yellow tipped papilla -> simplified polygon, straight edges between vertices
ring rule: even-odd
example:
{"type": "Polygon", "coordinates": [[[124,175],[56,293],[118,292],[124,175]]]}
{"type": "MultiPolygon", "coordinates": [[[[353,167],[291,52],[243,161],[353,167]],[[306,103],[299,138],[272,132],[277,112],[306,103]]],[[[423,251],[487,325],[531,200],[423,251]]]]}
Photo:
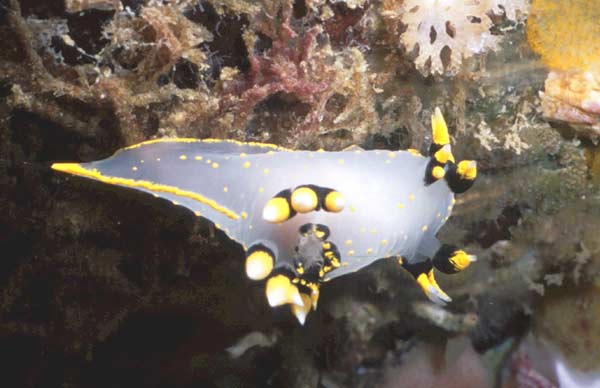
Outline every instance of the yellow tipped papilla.
{"type": "Polygon", "coordinates": [[[289,278],[284,275],[277,275],[268,279],[266,286],[266,294],[268,302],[271,307],[275,307],[287,304],[294,304],[302,307],[304,304],[297,287],[291,282],[289,278]]]}
{"type": "Polygon", "coordinates": [[[315,210],[318,204],[318,199],[317,195],[314,190],[308,187],[300,187],[293,191],[291,195],[291,202],[292,208],[296,211],[300,213],[306,213],[315,210]]]}
{"type": "Polygon", "coordinates": [[[428,273],[422,273],[416,278],[417,282],[427,297],[433,302],[439,304],[444,304],[451,301],[451,299],[439,286],[435,280],[433,274],[433,270],[428,273]]]}
{"type": "Polygon", "coordinates": [[[262,218],[267,222],[276,223],[282,222],[286,220],[290,217],[290,207],[287,200],[281,197],[274,197],[268,201],[263,210],[262,218]]]}
{"type": "Polygon", "coordinates": [[[445,169],[439,166],[434,166],[432,170],[432,176],[436,179],[442,179],[445,175],[445,169]]]}
{"type": "Polygon", "coordinates": [[[338,212],[342,211],[346,203],[345,199],[342,194],[335,190],[330,192],[325,196],[324,203],[325,210],[332,212],[338,212]]]}
{"type": "Polygon", "coordinates": [[[248,277],[252,280],[262,280],[266,278],[271,272],[273,268],[273,263],[274,261],[272,256],[269,252],[262,250],[256,250],[247,256],[245,264],[246,273],[248,277]]]}
{"type": "Polygon", "coordinates": [[[306,318],[309,313],[311,309],[312,303],[311,297],[307,294],[301,293],[300,296],[304,304],[301,306],[294,304],[290,306],[292,312],[297,319],[301,325],[304,325],[306,318]]]}
{"type": "Polygon", "coordinates": [[[454,156],[453,155],[451,151],[451,147],[450,144],[446,144],[440,149],[436,152],[434,153],[434,157],[436,161],[442,164],[444,164],[448,162],[449,161],[453,163],[455,162],[454,156]]]}
{"type": "Polygon", "coordinates": [[[459,162],[457,166],[457,172],[459,176],[465,179],[472,180],[476,179],[477,173],[477,163],[474,161],[468,160],[464,160],[459,162]]]}
{"type": "Polygon", "coordinates": [[[436,106],[434,113],[431,118],[432,122],[432,135],[434,144],[441,145],[449,144],[449,136],[447,126],[444,119],[440,109],[436,106]]]}
{"type": "Polygon", "coordinates": [[[323,241],[329,236],[329,230],[326,226],[318,224],[317,225],[313,225],[313,232],[315,236],[319,239],[323,241]]]}
{"type": "Polygon", "coordinates": [[[461,271],[467,268],[471,263],[476,261],[477,257],[474,255],[468,255],[464,250],[457,250],[449,260],[454,267],[457,271],[461,271]]]}

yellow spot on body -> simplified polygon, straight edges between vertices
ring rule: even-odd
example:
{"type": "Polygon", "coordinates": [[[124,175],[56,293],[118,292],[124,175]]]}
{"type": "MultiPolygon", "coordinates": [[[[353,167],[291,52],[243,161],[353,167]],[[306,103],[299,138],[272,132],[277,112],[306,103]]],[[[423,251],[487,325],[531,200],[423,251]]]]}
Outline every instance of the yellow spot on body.
{"type": "Polygon", "coordinates": [[[407,153],[408,152],[413,155],[416,156],[421,156],[420,152],[416,149],[412,148],[408,148],[410,149],[407,149],[407,153]]]}
{"type": "Polygon", "coordinates": [[[207,160],[206,161],[207,165],[208,164],[212,163],[212,161],[213,160],[209,159],[207,160]]]}
{"type": "Polygon", "coordinates": [[[247,161],[243,163],[243,168],[250,168],[251,164],[249,161],[247,161]]]}
{"type": "Polygon", "coordinates": [[[400,257],[398,258],[398,262],[401,266],[402,265],[404,264],[403,259],[404,258],[400,257]]]}
{"type": "Polygon", "coordinates": [[[172,204],[175,205],[179,205],[179,202],[175,201],[172,201],[172,204]]]}
{"type": "Polygon", "coordinates": [[[408,198],[409,198],[410,201],[414,201],[415,200],[415,196],[414,194],[410,194],[408,198]]]}
{"type": "Polygon", "coordinates": [[[373,252],[373,248],[368,248],[366,251],[367,254],[371,254],[373,252]]]}
{"type": "Polygon", "coordinates": [[[243,219],[247,219],[248,218],[248,214],[244,211],[242,213],[241,211],[241,216],[243,219]]]}
{"type": "Polygon", "coordinates": [[[228,192],[228,188],[226,185],[223,189],[223,190],[226,194],[228,192]]]}
{"type": "Polygon", "coordinates": [[[194,214],[197,216],[201,216],[201,213],[198,211],[194,211],[194,214]]]}
{"type": "Polygon", "coordinates": [[[351,212],[356,212],[356,208],[352,205],[351,206],[350,204],[349,209],[351,212]]]}
{"type": "Polygon", "coordinates": [[[450,204],[447,208],[448,211],[451,211],[452,210],[452,206],[450,204]]]}
{"type": "Polygon", "coordinates": [[[360,150],[355,150],[355,154],[360,154],[363,152],[360,150]]]}
{"type": "Polygon", "coordinates": [[[316,151],[320,153],[321,153],[325,152],[323,148],[320,148],[316,151]]]}
{"type": "Polygon", "coordinates": [[[456,203],[456,199],[454,198],[453,197],[451,203],[454,204],[456,203]]]}
{"type": "Polygon", "coordinates": [[[211,164],[212,168],[217,169],[219,166],[220,165],[216,162],[214,162],[211,164]]]}
{"type": "Polygon", "coordinates": [[[377,229],[373,228],[370,230],[371,235],[372,234],[377,234],[377,229]]]}
{"type": "Polygon", "coordinates": [[[204,158],[201,156],[195,156],[195,158],[194,159],[198,161],[202,160],[204,158]]]}
{"type": "Polygon", "coordinates": [[[272,155],[275,153],[273,151],[269,151],[268,150],[267,155],[272,155]]]}
{"type": "Polygon", "coordinates": [[[215,223],[215,227],[218,229],[221,229],[221,225],[219,223],[215,223]]]}
{"type": "Polygon", "coordinates": [[[347,245],[351,245],[352,244],[352,240],[346,240],[345,244],[347,245]]]}
{"type": "Polygon", "coordinates": [[[186,160],[187,158],[187,156],[185,155],[180,155],[179,158],[181,160],[186,160]]]}
{"type": "Polygon", "coordinates": [[[241,154],[240,152],[240,157],[242,157],[242,158],[247,156],[247,154],[242,152],[241,154]]]}
{"type": "Polygon", "coordinates": [[[354,250],[349,250],[348,252],[348,256],[353,256],[354,254],[354,250]]]}
{"type": "Polygon", "coordinates": [[[362,232],[363,234],[367,232],[367,228],[363,227],[361,227],[360,230],[361,234],[362,232]]]}
{"type": "Polygon", "coordinates": [[[406,206],[402,203],[398,203],[397,207],[401,209],[402,209],[406,206]]]}
{"type": "Polygon", "coordinates": [[[264,190],[264,187],[259,187],[258,191],[261,193],[264,192],[265,188],[264,190]]]}
{"type": "Polygon", "coordinates": [[[118,185],[127,187],[140,188],[146,189],[152,192],[162,192],[172,194],[181,197],[191,199],[209,206],[214,210],[225,215],[230,218],[235,220],[239,219],[239,215],[211,199],[205,197],[195,192],[184,190],[174,186],[164,185],[142,180],[137,180],[103,175],[103,174],[96,170],[89,170],[76,163],[56,163],[52,165],[52,169],[97,180],[107,184],[118,185]]]}
{"type": "Polygon", "coordinates": [[[139,169],[135,166],[133,166],[132,169],[133,171],[137,171],[139,169]]]}
{"type": "Polygon", "coordinates": [[[427,225],[423,225],[425,226],[422,226],[421,230],[424,232],[426,232],[428,230],[428,226],[427,225]]]}
{"type": "Polygon", "coordinates": [[[266,167],[263,171],[264,174],[269,174],[270,170],[267,168],[266,167]]]}
{"type": "Polygon", "coordinates": [[[384,246],[388,244],[388,241],[384,239],[382,240],[381,241],[381,245],[385,245],[384,246]]]}
{"type": "Polygon", "coordinates": [[[388,157],[393,158],[397,157],[395,156],[397,155],[393,152],[389,152],[388,155],[388,157]]]}

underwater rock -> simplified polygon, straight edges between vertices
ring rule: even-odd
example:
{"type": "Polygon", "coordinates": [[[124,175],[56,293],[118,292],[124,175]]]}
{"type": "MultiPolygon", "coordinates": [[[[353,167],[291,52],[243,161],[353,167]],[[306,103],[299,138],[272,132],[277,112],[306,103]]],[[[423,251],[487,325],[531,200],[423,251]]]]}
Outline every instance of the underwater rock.
{"type": "Polygon", "coordinates": [[[569,365],[582,372],[594,372],[600,377],[600,332],[600,324],[597,318],[600,314],[600,286],[596,284],[587,284],[576,287],[551,288],[536,312],[533,329],[533,333],[559,350],[569,365]]]}
{"type": "Polygon", "coordinates": [[[533,0],[531,6],[529,17],[526,24],[527,40],[533,50],[540,56],[543,63],[549,68],[555,70],[582,72],[590,71],[595,72],[600,71],[600,42],[598,38],[600,31],[600,25],[598,21],[600,17],[600,11],[596,0],[575,0],[566,2],[561,0],[533,0]]]}
{"type": "Polygon", "coordinates": [[[443,359],[448,355],[447,347],[426,343],[421,343],[407,353],[402,363],[396,366],[388,367],[384,374],[382,383],[378,386],[385,388],[437,387],[460,388],[492,388],[491,382],[481,358],[469,344],[464,344],[463,350],[459,352],[450,360],[443,359]]]}
{"type": "Polygon", "coordinates": [[[542,110],[545,118],[551,121],[557,121],[568,125],[575,130],[576,134],[580,136],[596,139],[600,136],[600,76],[590,72],[580,73],[551,71],[545,82],[545,90],[540,93],[542,104],[542,110]]]}

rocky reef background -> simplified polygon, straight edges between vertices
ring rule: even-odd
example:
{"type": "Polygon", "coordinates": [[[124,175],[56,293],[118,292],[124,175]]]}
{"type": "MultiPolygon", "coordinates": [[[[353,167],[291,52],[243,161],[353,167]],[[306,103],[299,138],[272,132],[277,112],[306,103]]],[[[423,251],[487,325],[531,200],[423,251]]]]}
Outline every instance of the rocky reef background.
{"type": "Polygon", "coordinates": [[[588,103],[597,85],[585,76],[559,72],[545,79],[551,69],[539,59],[540,48],[526,39],[527,1],[480,1],[448,13],[432,13],[408,0],[259,0],[158,1],[154,0],[1,0],[0,7],[0,351],[1,379],[16,387],[286,387],[523,386],[522,381],[557,384],[561,377],[547,367],[558,359],[574,371],[598,373],[599,326],[600,250],[600,155],[597,144],[598,105],[588,103]],[[244,278],[242,249],[210,224],[182,209],[147,195],[58,174],[48,169],[52,161],[96,161],[132,143],[163,136],[208,137],[270,142],[294,148],[338,150],[355,143],[369,149],[428,148],[429,116],[436,105],[442,109],[450,126],[455,155],[479,162],[479,181],[462,197],[439,237],[478,255],[478,262],[459,275],[437,277],[454,302],[444,308],[429,304],[411,278],[393,261],[378,262],[367,269],[324,285],[318,309],[301,328],[286,309],[272,311],[265,301],[262,286],[244,278]]]}

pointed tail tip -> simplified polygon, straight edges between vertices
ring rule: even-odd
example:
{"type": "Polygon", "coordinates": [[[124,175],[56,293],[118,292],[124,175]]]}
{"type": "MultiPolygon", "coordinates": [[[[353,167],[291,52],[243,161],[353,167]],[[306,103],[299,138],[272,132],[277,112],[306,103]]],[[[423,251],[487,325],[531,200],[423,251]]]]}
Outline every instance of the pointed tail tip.
{"type": "Polygon", "coordinates": [[[84,175],[85,170],[81,165],[80,163],[54,163],[51,165],[51,169],[57,171],[68,173],[76,175],[84,175]]]}

